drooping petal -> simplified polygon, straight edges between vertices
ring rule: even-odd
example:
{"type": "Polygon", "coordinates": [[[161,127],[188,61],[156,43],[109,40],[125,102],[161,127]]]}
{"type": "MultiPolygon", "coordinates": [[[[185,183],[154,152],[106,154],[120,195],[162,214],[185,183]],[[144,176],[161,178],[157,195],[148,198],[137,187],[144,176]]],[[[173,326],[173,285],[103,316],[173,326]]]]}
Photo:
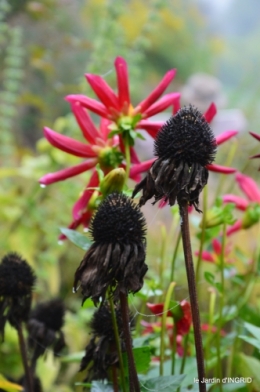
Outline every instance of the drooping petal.
{"type": "Polygon", "coordinates": [[[249,132],[250,134],[251,135],[256,139],[259,141],[260,141],[260,134],[255,133],[253,132],[249,132]]]}
{"type": "Polygon", "coordinates": [[[256,183],[251,177],[244,175],[241,173],[237,173],[236,176],[236,180],[238,183],[240,188],[246,195],[250,201],[260,202],[260,191],[256,183]]]}
{"type": "Polygon", "coordinates": [[[239,210],[245,211],[249,204],[249,202],[241,197],[235,195],[229,194],[227,194],[223,196],[223,201],[226,203],[234,203],[239,210]]]}
{"type": "MultiPolygon", "coordinates": [[[[162,303],[153,304],[151,303],[146,303],[146,304],[149,309],[153,314],[158,316],[162,316],[164,312],[164,304],[162,303]]],[[[167,316],[171,316],[172,314],[170,310],[167,312],[167,316]]]]}
{"type": "Polygon", "coordinates": [[[236,172],[237,170],[235,168],[227,167],[215,164],[210,164],[205,167],[210,171],[216,172],[224,174],[231,174],[236,172]]]}
{"type": "MultiPolygon", "coordinates": [[[[78,219],[74,220],[69,224],[68,228],[72,230],[75,230],[82,224],[85,228],[88,227],[93,213],[92,211],[86,211],[86,212],[82,214],[82,216],[78,219]]],[[[63,234],[61,234],[58,239],[61,241],[65,240],[68,238],[63,234]]]]}
{"type": "Polygon", "coordinates": [[[260,158],[260,154],[257,154],[249,157],[251,158],[249,159],[260,158]]]}
{"type": "MultiPolygon", "coordinates": [[[[215,258],[213,256],[211,252],[207,251],[203,250],[205,251],[202,251],[202,257],[201,255],[202,260],[208,262],[213,263],[215,262],[215,258]]],[[[197,250],[195,253],[196,257],[197,255],[198,257],[199,253],[197,250]]]]}
{"type": "Polygon", "coordinates": [[[102,77],[98,75],[86,74],[86,78],[92,88],[97,96],[101,101],[107,108],[109,111],[111,107],[115,109],[120,112],[120,108],[117,96],[111,88],[102,77]]]}
{"type": "Polygon", "coordinates": [[[213,103],[211,103],[209,107],[204,114],[204,117],[209,124],[213,119],[215,116],[217,112],[217,109],[215,104],[213,103]]]}
{"type": "Polygon", "coordinates": [[[234,136],[238,134],[238,131],[234,130],[228,130],[217,136],[216,135],[216,139],[217,145],[219,145],[223,143],[228,140],[234,136]]]}
{"type": "Polygon", "coordinates": [[[134,111],[135,114],[140,112],[142,113],[146,112],[149,107],[159,98],[169,85],[176,73],[176,69],[171,69],[173,70],[168,71],[163,78],[156,88],[149,94],[149,96],[138,104],[134,111]]]}
{"type": "Polygon", "coordinates": [[[241,220],[237,220],[232,226],[227,229],[227,236],[228,236],[242,229],[242,222],[241,220]]]}
{"type": "Polygon", "coordinates": [[[58,133],[54,131],[49,128],[45,127],[44,130],[44,134],[46,138],[50,143],[50,144],[59,149],[63,151],[78,157],[88,158],[95,157],[96,155],[91,146],[89,145],[84,144],[69,137],[58,133]]]}
{"type": "Polygon", "coordinates": [[[179,101],[180,97],[180,93],[170,93],[165,95],[151,106],[144,112],[142,112],[144,118],[153,116],[154,115],[163,111],[170,106],[179,101]]]}
{"type": "Polygon", "coordinates": [[[40,178],[39,183],[45,185],[49,185],[53,183],[67,179],[82,173],[94,167],[97,163],[97,159],[93,158],[83,162],[79,164],[59,171],[54,173],[49,173],[40,178]]]}
{"type": "Polygon", "coordinates": [[[71,103],[76,102],[80,102],[81,105],[87,109],[103,117],[110,118],[111,116],[109,112],[105,106],[101,103],[95,100],[84,95],[79,94],[77,95],[69,95],[65,97],[65,100],[71,103]]]}
{"type": "Polygon", "coordinates": [[[214,252],[218,255],[222,254],[221,253],[222,247],[222,243],[221,245],[220,241],[215,238],[215,240],[214,238],[212,242],[212,246],[214,250],[214,252]]]}
{"type": "Polygon", "coordinates": [[[118,99],[120,108],[129,107],[130,101],[129,87],[128,78],[128,71],[127,62],[121,57],[117,57],[115,61],[115,67],[117,76],[118,94],[118,99]]]}
{"type": "Polygon", "coordinates": [[[82,213],[85,209],[94,191],[93,189],[87,189],[90,188],[97,187],[99,183],[99,179],[96,170],[95,170],[92,175],[89,182],[86,187],[82,194],[78,200],[74,205],[73,208],[73,212],[72,210],[74,220],[79,219],[82,213]]]}
{"type": "Polygon", "coordinates": [[[138,123],[136,128],[142,129],[148,132],[151,137],[155,138],[158,132],[164,124],[164,122],[162,121],[155,122],[151,122],[148,120],[142,120],[138,123]]]}
{"type": "Polygon", "coordinates": [[[71,104],[71,108],[78,123],[86,140],[91,144],[95,144],[95,138],[100,137],[99,133],[94,124],[86,109],[78,102],[72,102],[71,104]]]}
{"type": "Polygon", "coordinates": [[[153,158],[153,159],[148,160],[140,163],[138,164],[133,165],[130,169],[130,178],[132,178],[136,176],[136,175],[146,171],[150,169],[151,166],[156,159],[157,158],[153,158]]]}
{"type": "Polygon", "coordinates": [[[135,147],[130,147],[130,153],[131,163],[136,164],[137,164],[141,163],[134,148],[135,147]]]}

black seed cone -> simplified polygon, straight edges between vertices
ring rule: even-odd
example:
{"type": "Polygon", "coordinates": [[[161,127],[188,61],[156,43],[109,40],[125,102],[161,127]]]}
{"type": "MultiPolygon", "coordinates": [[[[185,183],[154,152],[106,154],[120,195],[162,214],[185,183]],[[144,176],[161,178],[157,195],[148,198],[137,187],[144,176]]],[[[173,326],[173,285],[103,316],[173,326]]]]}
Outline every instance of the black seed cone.
{"type": "Polygon", "coordinates": [[[195,163],[205,166],[213,162],[216,154],[216,141],[213,133],[209,125],[202,114],[197,109],[192,106],[185,107],[180,110],[166,122],[158,133],[154,143],[154,153],[158,158],[169,159],[175,158],[174,159],[177,165],[181,161],[186,163],[190,166],[195,163]]]}
{"type": "Polygon", "coordinates": [[[17,329],[21,322],[27,321],[31,307],[32,291],[36,281],[36,277],[32,269],[26,261],[21,256],[16,253],[12,252],[3,257],[0,267],[0,333],[4,338],[4,327],[7,320],[10,324],[17,329]]]}
{"type": "Polygon", "coordinates": [[[64,323],[65,308],[63,302],[59,299],[55,299],[39,304],[31,313],[27,325],[28,335],[28,344],[33,353],[32,362],[33,366],[35,366],[36,360],[45,353],[46,348],[52,346],[55,356],[65,347],[65,341],[63,333],[61,329],[64,323]]]}
{"type": "Polygon", "coordinates": [[[164,125],[158,133],[154,143],[154,152],[158,157],[152,165],[147,175],[135,188],[133,194],[133,198],[141,189],[143,192],[139,202],[141,206],[154,196],[154,203],[162,199],[166,200],[171,205],[175,204],[177,199],[179,203],[184,201],[194,206],[196,210],[200,212],[198,207],[199,203],[199,195],[203,188],[207,184],[208,174],[207,165],[213,162],[216,152],[216,141],[213,132],[203,116],[196,108],[190,105],[179,110],[176,115],[171,117],[164,125]]]}
{"type": "Polygon", "coordinates": [[[145,263],[146,243],[145,237],[146,231],[146,226],[145,219],[138,206],[129,198],[122,194],[115,193],[108,196],[101,204],[90,224],[90,229],[94,242],[85,255],[80,265],[75,274],[74,287],[75,291],[79,280],[83,296],[83,301],[90,296],[97,306],[100,298],[104,300],[108,287],[110,287],[116,300],[120,292],[127,294],[129,291],[134,293],[140,290],[143,284],[143,278],[148,268],[145,263]]]}
{"type": "MultiPolygon", "coordinates": [[[[110,366],[118,366],[119,362],[114,333],[110,308],[107,304],[103,304],[94,314],[91,320],[90,325],[92,337],[85,350],[85,354],[81,361],[80,372],[88,368],[87,376],[84,381],[89,382],[93,380],[102,380],[110,378],[108,370],[110,366]]],[[[122,351],[125,351],[123,335],[123,323],[120,309],[116,305],[115,310],[116,318],[122,351]]],[[[133,328],[133,321],[129,327],[133,328]]],[[[130,320],[133,320],[132,316],[130,320]]]]}

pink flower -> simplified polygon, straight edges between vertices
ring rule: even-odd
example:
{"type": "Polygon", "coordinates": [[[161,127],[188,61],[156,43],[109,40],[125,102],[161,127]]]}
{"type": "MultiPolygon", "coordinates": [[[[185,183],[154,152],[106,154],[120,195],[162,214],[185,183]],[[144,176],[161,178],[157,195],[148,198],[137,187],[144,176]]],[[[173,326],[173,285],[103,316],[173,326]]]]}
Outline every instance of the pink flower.
{"type": "MultiPolygon", "coordinates": [[[[182,315],[176,322],[177,330],[177,334],[179,335],[183,335],[188,333],[190,329],[190,327],[192,323],[192,317],[191,312],[190,303],[185,300],[184,300],[179,303],[181,309],[182,315]]],[[[162,316],[163,312],[164,304],[162,303],[155,304],[149,303],[147,303],[147,306],[151,312],[155,315],[160,316],[162,316]]],[[[167,313],[167,316],[175,318],[175,314],[170,309],[167,313]]]]}
{"type": "MultiPolygon", "coordinates": [[[[218,262],[219,259],[221,255],[222,247],[222,246],[219,240],[217,239],[213,239],[212,244],[212,251],[206,251],[206,250],[202,252],[202,260],[206,261],[207,262],[214,263],[218,262]]],[[[224,252],[225,257],[225,261],[229,263],[233,261],[232,260],[228,260],[227,258],[231,250],[230,245],[227,245],[224,252]]],[[[198,256],[199,252],[197,251],[196,250],[195,255],[198,256]]]]}
{"type": "MultiPolygon", "coordinates": [[[[249,132],[251,135],[252,136],[257,140],[260,141],[260,135],[253,132],[249,132]]],[[[249,158],[252,158],[250,159],[255,158],[260,158],[260,154],[256,154],[258,155],[255,155],[249,158]]]]}
{"type": "Polygon", "coordinates": [[[244,193],[246,195],[246,199],[232,194],[228,194],[223,197],[224,202],[229,203],[234,203],[237,209],[245,212],[243,218],[239,220],[227,230],[227,235],[231,235],[241,229],[245,229],[250,227],[258,221],[260,217],[260,190],[254,180],[250,177],[238,172],[235,177],[238,184],[240,188],[244,193]]]}
{"type": "Polygon", "coordinates": [[[179,93],[169,93],[161,97],[163,93],[167,88],[173,79],[176,73],[175,69],[168,71],[155,89],[151,92],[149,96],[142,101],[135,107],[131,105],[128,77],[128,69],[127,62],[121,57],[117,57],[114,63],[117,77],[117,92],[116,94],[100,75],[86,74],[86,78],[91,87],[101,102],[83,95],[68,95],[65,99],[71,103],[79,102],[84,107],[103,117],[113,121],[117,126],[113,128],[119,133],[124,134],[131,130],[138,128],[146,129],[148,133],[152,135],[159,129],[157,124],[148,122],[143,120],[163,111],[170,106],[174,106],[178,111],[180,95],[179,93]]]}

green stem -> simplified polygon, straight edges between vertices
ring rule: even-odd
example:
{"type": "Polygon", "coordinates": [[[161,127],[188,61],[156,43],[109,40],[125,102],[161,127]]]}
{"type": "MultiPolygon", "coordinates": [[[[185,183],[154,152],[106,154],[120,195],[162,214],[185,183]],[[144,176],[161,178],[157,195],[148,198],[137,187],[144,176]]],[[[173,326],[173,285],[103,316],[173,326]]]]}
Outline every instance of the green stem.
{"type": "Polygon", "coordinates": [[[129,177],[131,163],[130,150],[130,146],[128,141],[126,137],[124,140],[125,151],[126,167],[125,172],[126,170],[126,183],[129,177]]]}
{"type": "Polygon", "coordinates": [[[111,295],[109,295],[109,300],[111,313],[112,321],[114,332],[116,345],[118,354],[120,371],[121,377],[121,383],[123,392],[127,392],[126,384],[125,380],[124,367],[122,353],[121,349],[120,338],[118,328],[114,306],[113,300],[111,295]]]}
{"type": "Polygon", "coordinates": [[[171,374],[174,375],[175,373],[175,360],[177,345],[177,325],[173,317],[173,338],[172,355],[172,361],[171,374]]]}
{"type": "Polygon", "coordinates": [[[184,342],[184,351],[181,364],[180,370],[180,374],[183,374],[185,369],[185,365],[187,356],[188,346],[189,336],[189,332],[188,332],[185,337],[184,342]]]}
{"type": "Polygon", "coordinates": [[[216,292],[214,288],[209,288],[210,297],[209,300],[209,315],[208,328],[206,341],[205,348],[205,356],[206,360],[209,360],[210,356],[210,351],[211,343],[210,345],[211,340],[213,323],[214,319],[215,310],[216,296],[216,292]]]}
{"type": "Polygon", "coordinates": [[[196,272],[196,284],[198,292],[198,297],[199,295],[199,287],[198,285],[200,278],[201,269],[202,255],[205,239],[206,225],[207,203],[208,195],[208,188],[206,185],[203,192],[203,208],[202,223],[201,232],[200,245],[198,257],[197,261],[196,272]]]}
{"type": "Polygon", "coordinates": [[[165,258],[166,242],[167,236],[166,229],[166,228],[163,224],[161,227],[161,231],[162,239],[161,244],[160,261],[159,272],[160,282],[160,286],[162,289],[163,285],[163,281],[164,263],[165,258]]]}
{"type": "Polygon", "coordinates": [[[165,347],[165,341],[164,341],[166,333],[166,325],[167,313],[170,307],[170,302],[173,291],[176,284],[175,282],[171,282],[167,291],[165,299],[162,317],[161,330],[160,349],[160,376],[164,375],[163,374],[164,355],[165,347]]]}
{"type": "Polygon", "coordinates": [[[179,231],[177,239],[176,244],[173,255],[171,266],[171,271],[170,280],[171,282],[174,281],[174,277],[175,265],[178,252],[179,247],[181,240],[181,232],[179,231]]]}
{"type": "MultiPolygon", "coordinates": [[[[220,380],[222,380],[222,376],[223,376],[222,372],[221,353],[221,331],[222,325],[223,311],[225,294],[225,290],[224,283],[225,285],[224,272],[224,264],[225,252],[226,230],[226,224],[224,224],[223,227],[223,231],[221,249],[220,262],[221,284],[221,291],[219,307],[218,329],[217,330],[217,353],[218,363],[217,367],[218,371],[218,376],[220,380]]],[[[220,392],[224,391],[223,390],[222,385],[222,381],[221,381],[219,387],[220,385],[220,392]]]]}
{"type": "Polygon", "coordinates": [[[199,307],[196,288],[194,266],[193,262],[191,245],[190,238],[189,226],[188,205],[186,200],[178,199],[179,206],[181,219],[181,229],[186,269],[188,284],[193,324],[195,344],[197,365],[199,382],[199,392],[206,392],[206,385],[204,382],[205,376],[204,361],[204,357],[202,341],[201,328],[200,318],[199,307]]]}

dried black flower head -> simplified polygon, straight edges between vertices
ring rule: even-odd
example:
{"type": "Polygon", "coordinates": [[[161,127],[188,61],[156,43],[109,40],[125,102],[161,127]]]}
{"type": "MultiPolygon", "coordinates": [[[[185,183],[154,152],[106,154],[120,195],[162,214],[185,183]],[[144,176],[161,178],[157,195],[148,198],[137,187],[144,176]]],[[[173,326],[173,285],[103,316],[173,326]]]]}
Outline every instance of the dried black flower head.
{"type": "Polygon", "coordinates": [[[150,198],[154,197],[154,203],[161,199],[165,199],[171,205],[175,204],[176,198],[180,201],[186,201],[198,211],[199,195],[203,188],[207,184],[208,174],[207,165],[213,162],[216,152],[216,141],[213,133],[209,125],[202,114],[194,107],[190,105],[181,109],[165,123],[159,132],[155,140],[154,147],[155,155],[158,157],[153,164],[150,169],[147,176],[136,186],[133,193],[133,197],[142,189],[143,194],[140,200],[140,205],[144,205],[150,198]]]}
{"type": "Polygon", "coordinates": [[[145,263],[146,243],[145,235],[146,233],[146,226],[145,219],[139,207],[129,198],[123,194],[113,193],[106,198],[100,205],[90,224],[90,232],[93,238],[94,242],[85,255],[75,274],[74,289],[75,291],[79,280],[82,289],[83,301],[87,298],[91,297],[96,306],[100,298],[104,301],[107,289],[110,287],[113,293],[115,299],[117,299],[120,292],[127,294],[130,292],[134,293],[140,290],[143,284],[143,278],[148,268],[145,263]]]}
{"type": "Polygon", "coordinates": [[[63,302],[59,299],[55,299],[39,304],[31,313],[27,324],[28,334],[29,334],[28,341],[29,348],[33,351],[32,362],[33,366],[35,366],[36,361],[40,356],[44,354],[46,348],[53,346],[54,355],[56,355],[64,348],[65,344],[64,334],[61,330],[64,323],[65,308],[63,302]]]}
{"type": "MultiPolygon", "coordinates": [[[[34,376],[32,381],[33,383],[33,392],[43,392],[43,391],[40,379],[36,376],[34,376]]],[[[24,388],[23,392],[28,392],[28,390],[26,384],[26,379],[24,375],[23,378],[22,376],[18,382],[18,384],[24,387],[24,388]]]]}
{"type": "Polygon", "coordinates": [[[21,258],[21,256],[16,253],[12,252],[3,257],[0,267],[0,332],[3,337],[5,324],[7,319],[13,327],[17,328],[21,322],[23,322],[27,320],[30,310],[31,304],[32,292],[36,279],[36,277],[32,269],[26,261],[21,258]]]}
{"type": "MultiPolygon", "coordinates": [[[[92,337],[85,350],[85,355],[82,359],[80,369],[82,371],[88,368],[87,378],[83,381],[89,382],[96,380],[101,380],[108,379],[109,376],[108,371],[109,367],[114,366],[118,367],[119,362],[116,345],[114,333],[110,308],[108,304],[103,304],[94,314],[90,323],[92,337]]],[[[115,311],[118,328],[120,339],[121,347],[124,352],[125,349],[123,334],[123,323],[120,309],[116,306],[115,311]]],[[[131,328],[133,328],[133,319],[131,316],[131,328]]]]}

